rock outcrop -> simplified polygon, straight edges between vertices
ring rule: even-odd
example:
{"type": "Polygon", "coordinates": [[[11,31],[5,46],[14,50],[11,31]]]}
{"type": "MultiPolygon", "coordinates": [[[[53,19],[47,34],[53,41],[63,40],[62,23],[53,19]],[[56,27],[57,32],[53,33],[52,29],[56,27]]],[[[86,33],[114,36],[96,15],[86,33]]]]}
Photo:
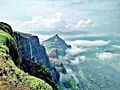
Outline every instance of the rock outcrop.
{"type": "Polygon", "coordinates": [[[54,88],[54,87],[52,88],[48,83],[44,81],[40,78],[37,78],[33,76],[31,76],[27,73],[26,73],[18,68],[16,65],[20,64],[19,60],[21,60],[18,58],[22,56],[19,56],[18,51],[17,45],[15,39],[12,37],[14,36],[13,32],[11,28],[8,24],[1,22],[0,23],[0,90],[53,90],[54,88]]]}
{"type": "Polygon", "coordinates": [[[64,40],[57,35],[59,34],[57,34],[52,37],[42,42],[42,43],[45,47],[46,49],[47,47],[47,51],[50,52],[54,50],[57,50],[57,53],[60,57],[60,55],[63,56],[64,56],[66,52],[65,52],[67,48],[71,48],[71,46],[66,44],[64,40]]]}
{"type": "Polygon", "coordinates": [[[50,61],[47,54],[46,55],[46,51],[43,45],[41,45],[37,36],[35,36],[28,34],[18,32],[14,32],[14,35],[16,39],[18,47],[19,53],[21,57],[22,62],[20,66],[22,66],[22,68],[25,72],[29,72],[30,75],[33,75],[39,78],[41,78],[47,82],[49,82],[49,84],[53,87],[56,85],[54,84],[58,82],[60,77],[59,73],[55,68],[55,67],[51,65],[50,61]],[[45,67],[47,68],[44,68],[45,67]]]}
{"type": "Polygon", "coordinates": [[[66,51],[66,50],[71,48],[71,46],[66,44],[65,41],[56,34],[56,35],[52,37],[47,40],[43,41],[42,43],[45,47],[49,56],[51,62],[60,73],[60,84],[58,85],[60,90],[62,88],[64,90],[79,90],[79,86],[72,75],[68,74],[68,73],[65,66],[64,67],[65,63],[64,59],[61,59],[67,54],[66,51]]]}
{"type": "Polygon", "coordinates": [[[45,47],[49,56],[51,62],[56,68],[60,73],[66,74],[66,70],[62,63],[59,59],[59,56],[64,56],[66,52],[66,49],[70,48],[71,46],[66,44],[64,40],[57,35],[59,34],[56,34],[56,35],[52,37],[47,40],[43,41],[42,43],[45,47]]]}

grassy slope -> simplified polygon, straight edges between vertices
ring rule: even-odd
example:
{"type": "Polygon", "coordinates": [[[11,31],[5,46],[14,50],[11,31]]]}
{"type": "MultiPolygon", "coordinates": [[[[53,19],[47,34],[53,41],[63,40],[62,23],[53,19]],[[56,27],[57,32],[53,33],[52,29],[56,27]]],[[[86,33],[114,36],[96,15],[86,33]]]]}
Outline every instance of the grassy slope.
{"type": "Polygon", "coordinates": [[[32,89],[37,90],[52,90],[52,87],[48,84],[44,82],[44,81],[33,76],[31,76],[19,69],[14,63],[9,55],[9,48],[7,46],[9,41],[10,43],[8,44],[12,44],[15,45],[15,41],[8,33],[4,32],[1,29],[0,32],[0,90],[28,90],[32,89]]]}

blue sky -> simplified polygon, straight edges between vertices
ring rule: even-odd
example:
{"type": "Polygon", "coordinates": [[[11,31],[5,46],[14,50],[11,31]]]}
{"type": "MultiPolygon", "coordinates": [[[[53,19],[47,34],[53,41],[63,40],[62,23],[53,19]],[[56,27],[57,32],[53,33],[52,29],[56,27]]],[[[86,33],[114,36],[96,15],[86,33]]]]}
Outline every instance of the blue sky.
{"type": "Polygon", "coordinates": [[[86,35],[107,35],[118,35],[119,37],[120,29],[120,0],[0,0],[0,13],[1,11],[0,17],[0,21],[3,21],[8,23],[12,26],[14,30],[26,32],[36,32],[40,34],[41,36],[44,35],[44,37],[48,37],[49,35],[53,35],[57,33],[62,35],[64,37],[68,37],[71,35],[73,35],[72,39],[73,38],[86,35]]]}

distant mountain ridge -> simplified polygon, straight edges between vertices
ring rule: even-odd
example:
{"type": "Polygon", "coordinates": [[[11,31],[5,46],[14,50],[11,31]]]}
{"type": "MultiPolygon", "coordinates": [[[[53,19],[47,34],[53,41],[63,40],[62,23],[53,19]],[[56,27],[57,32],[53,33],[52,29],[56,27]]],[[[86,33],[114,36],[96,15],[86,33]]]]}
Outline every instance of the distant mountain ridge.
{"type": "Polygon", "coordinates": [[[71,48],[71,45],[67,45],[67,43],[57,34],[44,41],[42,43],[45,47],[51,63],[52,63],[60,74],[60,87],[61,87],[63,88],[59,90],[70,90],[68,89],[73,90],[79,90],[79,89],[76,82],[73,77],[74,76],[72,76],[68,74],[64,65],[64,60],[61,59],[61,57],[65,57],[66,53],[66,50],[71,48]]]}
{"type": "Polygon", "coordinates": [[[49,52],[48,49],[50,50],[52,47],[52,49],[56,49],[59,55],[64,56],[65,55],[65,51],[67,48],[71,48],[71,46],[66,44],[66,43],[62,38],[61,39],[57,33],[56,35],[55,35],[52,37],[51,37],[48,39],[42,42],[42,44],[46,47],[48,52],[49,52]]]}

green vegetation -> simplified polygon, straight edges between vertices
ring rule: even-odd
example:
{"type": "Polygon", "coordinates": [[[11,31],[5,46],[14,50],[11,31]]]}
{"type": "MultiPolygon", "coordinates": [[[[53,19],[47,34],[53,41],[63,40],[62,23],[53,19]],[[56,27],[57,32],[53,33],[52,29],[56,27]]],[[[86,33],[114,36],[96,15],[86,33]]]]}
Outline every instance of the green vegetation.
{"type": "Polygon", "coordinates": [[[73,77],[74,76],[71,76],[68,74],[64,75],[62,75],[63,79],[62,82],[64,86],[64,87],[68,89],[68,88],[72,88],[74,90],[78,90],[79,88],[78,84],[77,83],[73,77]]]}
{"type": "Polygon", "coordinates": [[[5,32],[0,29],[0,52],[4,53],[5,54],[9,54],[12,58],[13,61],[17,64],[19,56],[18,58],[18,51],[17,53],[18,49],[17,51],[17,46],[15,41],[10,34],[9,34],[5,32]]]}
{"type": "Polygon", "coordinates": [[[25,83],[24,84],[32,89],[39,90],[52,90],[51,86],[50,86],[42,80],[37,78],[33,76],[31,76],[26,73],[25,73],[21,70],[17,68],[12,60],[12,58],[11,60],[9,56],[8,59],[9,60],[4,61],[5,59],[4,58],[6,57],[0,56],[0,60],[1,58],[4,63],[0,66],[0,70],[4,70],[4,71],[1,76],[3,77],[1,78],[9,78],[9,80],[12,80],[16,86],[20,83],[19,82],[25,83]]]}
{"type": "Polygon", "coordinates": [[[0,45],[0,52],[5,53],[9,53],[9,51],[8,47],[4,46],[5,45],[0,45]]]}
{"type": "Polygon", "coordinates": [[[6,40],[11,42],[8,43],[15,45],[14,46],[16,45],[15,41],[11,36],[11,35],[5,32],[0,29],[0,43],[3,43],[5,46],[7,44],[6,40]]]}
{"type": "Polygon", "coordinates": [[[19,89],[24,90],[32,90],[30,89],[39,90],[52,90],[52,87],[44,81],[33,76],[31,76],[27,73],[24,72],[17,67],[14,63],[18,61],[18,57],[16,53],[17,53],[17,49],[16,45],[17,47],[15,40],[7,33],[1,30],[0,31],[0,90],[21,90],[19,89]]]}
{"type": "Polygon", "coordinates": [[[51,74],[50,70],[49,72],[48,69],[46,67],[39,62],[35,61],[37,62],[33,61],[28,61],[30,60],[26,61],[28,60],[23,60],[22,64],[21,65],[24,71],[29,73],[30,75],[34,75],[36,77],[40,78],[44,80],[48,83],[50,84],[48,85],[51,85],[55,90],[58,88],[55,86],[55,82],[54,84],[51,74]]]}
{"type": "Polygon", "coordinates": [[[59,90],[67,90],[62,83],[58,83],[57,86],[59,90]]]}

